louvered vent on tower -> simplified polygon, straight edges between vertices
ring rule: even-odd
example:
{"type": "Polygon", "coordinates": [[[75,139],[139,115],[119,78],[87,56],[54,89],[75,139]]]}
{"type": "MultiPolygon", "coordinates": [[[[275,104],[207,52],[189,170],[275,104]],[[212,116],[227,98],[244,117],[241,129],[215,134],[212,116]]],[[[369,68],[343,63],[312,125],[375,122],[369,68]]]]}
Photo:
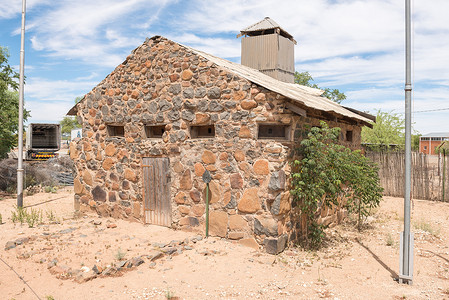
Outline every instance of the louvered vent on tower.
{"type": "Polygon", "coordinates": [[[237,37],[243,36],[241,46],[241,64],[258,70],[278,80],[290,83],[294,83],[294,46],[296,42],[290,34],[284,30],[274,21],[267,17],[261,21],[246,28],[240,31],[240,33],[237,37]]]}

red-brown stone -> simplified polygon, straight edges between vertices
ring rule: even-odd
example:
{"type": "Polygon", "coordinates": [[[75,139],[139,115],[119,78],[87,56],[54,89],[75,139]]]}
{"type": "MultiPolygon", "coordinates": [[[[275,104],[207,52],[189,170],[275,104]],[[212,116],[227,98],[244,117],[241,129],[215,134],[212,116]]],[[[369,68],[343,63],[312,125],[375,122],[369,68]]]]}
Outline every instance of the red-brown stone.
{"type": "Polygon", "coordinates": [[[238,204],[238,209],[240,212],[247,213],[254,213],[261,209],[260,200],[257,194],[258,190],[257,188],[250,188],[244,191],[244,193],[238,204]]]}
{"type": "Polygon", "coordinates": [[[235,173],[230,176],[230,180],[231,188],[234,189],[241,189],[243,186],[243,180],[240,174],[239,173],[235,173]]]}
{"type": "Polygon", "coordinates": [[[269,165],[267,160],[263,159],[258,159],[254,164],[253,168],[255,173],[259,175],[265,175],[269,174],[269,165]]]}
{"type": "Polygon", "coordinates": [[[202,161],[206,164],[214,164],[216,162],[216,158],[215,154],[211,151],[209,150],[205,150],[202,155],[202,161]]]}

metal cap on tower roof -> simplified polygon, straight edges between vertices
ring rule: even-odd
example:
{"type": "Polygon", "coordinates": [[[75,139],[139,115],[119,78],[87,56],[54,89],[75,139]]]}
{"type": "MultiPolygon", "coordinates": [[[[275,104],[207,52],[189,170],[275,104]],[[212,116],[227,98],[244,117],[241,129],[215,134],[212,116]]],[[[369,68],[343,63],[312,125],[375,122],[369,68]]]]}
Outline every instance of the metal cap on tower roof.
{"type": "Polygon", "coordinates": [[[294,40],[293,36],[286,31],[282,28],[281,29],[280,25],[269,17],[265,17],[264,19],[254,24],[249,26],[245,29],[241,30],[239,35],[237,35],[237,38],[245,35],[250,36],[260,35],[265,34],[265,32],[273,31],[289,39],[294,42],[294,44],[298,43],[294,40]]]}

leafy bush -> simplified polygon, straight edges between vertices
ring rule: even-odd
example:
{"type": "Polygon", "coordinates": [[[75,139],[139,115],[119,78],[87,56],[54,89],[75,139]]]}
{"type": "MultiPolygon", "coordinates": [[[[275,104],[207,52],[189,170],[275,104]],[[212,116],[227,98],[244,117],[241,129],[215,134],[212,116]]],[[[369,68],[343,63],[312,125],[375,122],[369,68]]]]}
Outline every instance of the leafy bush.
{"type": "Polygon", "coordinates": [[[363,221],[370,213],[371,209],[378,206],[382,197],[383,190],[380,186],[377,167],[373,163],[363,156],[359,150],[354,151],[338,143],[341,128],[330,128],[323,120],[320,127],[312,127],[306,139],[302,140],[297,150],[299,159],[294,160],[292,176],[292,193],[295,204],[299,205],[301,212],[307,221],[305,247],[316,248],[321,245],[324,235],[324,226],[317,223],[321,207],[337,206],[343,204],[351,212],[357,213],[359,230],[363,221]],[[341,198],[345,199],[347,203],[338,203],[341,198]]]}
{"type": "Polygon", "coordinates": [[[21,207],[15,206],[15,211],[12,211],[11,218],[11,219],[14,224],[19,221],[21,225],[25,223],[26,222],[30,228],[32,228],[36,225],[44,223],[43,222],[43,215],[42,210],[38,210],[31,208],[30,214],[25,208],[21,207]]]}
{"type": "Polygon", "coordinates": [[[11,214],[11,219],[14,224],[19,221],[21,225],[26,222],[26,217],[27,213],[25,208],[21,207],[15,206],[15,211],[12,211],[11,214]]]}
{"type": "Polygon", "coordinates": [[[44,223],[43,222],[43,217],[42,210],[39,210],[31,209],[30,213],[27,213],[26,211],[26,220],[29,227],[32,228],[36,225],[44,223]]]}

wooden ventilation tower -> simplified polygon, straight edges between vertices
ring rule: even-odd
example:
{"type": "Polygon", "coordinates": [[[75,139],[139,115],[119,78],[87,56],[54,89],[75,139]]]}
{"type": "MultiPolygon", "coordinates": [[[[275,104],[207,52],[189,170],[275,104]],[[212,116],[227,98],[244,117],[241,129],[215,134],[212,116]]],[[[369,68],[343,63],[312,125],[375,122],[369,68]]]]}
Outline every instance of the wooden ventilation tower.
{"type": "Polygon", "coordinates": [[[294,83],[294,46],[296,42],[292,36],[288,32],[283,29],[274,21],[267,17],[261,21],[250,26],[240,31],[239,37],[243,36],[241,46],[241,64],[258,70],[278,80],[290,83],[294,83]]]}

